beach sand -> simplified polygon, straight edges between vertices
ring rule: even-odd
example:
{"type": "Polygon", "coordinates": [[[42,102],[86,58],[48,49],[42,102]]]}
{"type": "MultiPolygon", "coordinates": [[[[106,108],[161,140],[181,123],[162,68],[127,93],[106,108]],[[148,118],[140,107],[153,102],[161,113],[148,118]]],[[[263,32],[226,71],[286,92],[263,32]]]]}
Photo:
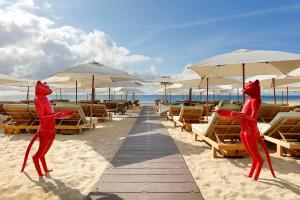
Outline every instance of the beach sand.
{"type": "Polygon", "coordinates": [[[81,135],[57,135],[53,145],[46,156],[48,167],[54,169],[50,176],[39,178],[33,164],[31,157],[36,151],[38,145],[38,141],[34,144],[25,169],[25,173],[19,173],[22,165],[25,151],[29,142],[33,136],[33,134],[4,135],[2,129],[0,135],[0,200],[55,200],[59,199],[68,200],[81,200],[89,192],[112,158],[129,132],[137,117],[139,110],[135,111],[130,111],[126,113],[126,119],[118,115],[113,121],[109,121],[105,123],[98,123],[97,128],[91,131],[87,130],[81,135]]]}
{"type": "MultiPolygon", "coordinates": [[[[273,179],[266,163],[264,165],[260,175],[260,178],[257,182],[250,178],[243,176],[248,173],[250,168],[250,158],[236,159],[219,158],[215,159],[211,158],[211,148],[205,142],[194,142],[192,134],[185,131],[181,132],[180,128],[173,127],[173,122],[162,120],[162,123],[167,127],[168,131],[173,138],[184,157],[185,160],[196,182],[200,189],[204,199],[214,200],[227,199],[236,199],[240,200],[249,199],[254,200],[258,199],[263,200],[280,200],[284,199],[293,200],[300,200],[300,160],[295,158],[279,158],[274,156],[274,150],[270,150],[272,162],[277,178],[273,179]]],[[[260,153],[264,156],[263,152],[260,153]]]]}

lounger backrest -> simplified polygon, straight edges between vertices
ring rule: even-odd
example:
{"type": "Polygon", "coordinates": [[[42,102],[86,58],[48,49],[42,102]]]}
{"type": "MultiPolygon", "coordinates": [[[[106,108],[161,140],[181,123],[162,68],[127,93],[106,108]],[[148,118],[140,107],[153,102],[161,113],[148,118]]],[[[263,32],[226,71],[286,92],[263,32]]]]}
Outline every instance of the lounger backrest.
{"type": "Polygon", "coordinates": [[[183,119],[188,116],[194,118],[198,118],[200,119],[203,113],[203,107],[201,106],[183,106],[181,109],[179,116],[179,121],[182,122],[183,122],[183,119]]]}
{"type": "Polygon", "coordinates": [[[172,116],[179,116],[181,109],[182,106],[178,106],[174,105],[175,106],[170,106],[169,111],[169,115],[172,116]]]}
{"type": "Polygon", "coordinates": [[[240,132],[240,121],[241,120],[227,117],[222,117],[218,114],[215,112],[214,112],[206,127],[205,127],[203,131],[204,135],[212,139],[215,139],[215,135],[214,132],[217,132],[215,133],[225,135],[228,134],[232,134],[232,135],[241,133],[240,132]]]}
{"type": "Polygon", "coordinates": [[[275,104],[261,104],[260,108],[259,109],[259,119],[263,119],[262,120],[267,122],[271,121],[274,117],[275,116],[279,113],[281,109],[281,105],[275,104]]]}
{"type": "Polygon", "coordinates": [[[300,134],[300,112],[279,112],[269,124],[269,126],[263,133],[263,135],[266,135],[272,137],[279,138],[281,137],[279,131],[283,133],[299,133],[298,138],[300,134]]]}
{"type": "Polygon", "coordinates": [[[240,111],[241,110],[241,106],[240,105],[232,104],[223,104],[223,105],[218,107],[217,109],[222,110],[227,110],[236,111],[240,111]]]}
{"type": "Polygon", "coordinates": [[[54,108],[56,112],[60,110],[70,110],[75,111],[74,115],[71,117],[67,119],[69,120],[74,120],[72,119],[76,120],[81,119],[84,124],[88,123],[87,122],[86,117],[82,109],[81,105],[72,104],[68,104],[58,103],[60,104],[56,104],[56,106],[54,108]]]}
{"type": "Polygon", "coordinates": [[[29,105],[27,104],[4,104],[3,107],[6,113],[11,117],[12,121],[19,123],[24,123],[29,122],[33,120],[33,118],[30,112],[29,111],[29,105]]]}

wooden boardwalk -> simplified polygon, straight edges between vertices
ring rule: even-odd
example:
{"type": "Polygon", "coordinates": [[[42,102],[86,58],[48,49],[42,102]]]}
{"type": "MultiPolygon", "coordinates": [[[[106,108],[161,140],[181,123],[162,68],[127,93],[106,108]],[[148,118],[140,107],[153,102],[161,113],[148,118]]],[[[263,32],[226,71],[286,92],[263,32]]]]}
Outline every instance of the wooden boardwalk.
{"type": "Polygon", "coordinates": [[[99,179],[92,190],[85,199],[88,200],[119,200],[123,199],[138,200],[201,200],[203,198],[186,164],[175,143],[159,120],[153,108],[149,106],[145,106],[132,129],[120,148],[103,174],[99,179]]]}

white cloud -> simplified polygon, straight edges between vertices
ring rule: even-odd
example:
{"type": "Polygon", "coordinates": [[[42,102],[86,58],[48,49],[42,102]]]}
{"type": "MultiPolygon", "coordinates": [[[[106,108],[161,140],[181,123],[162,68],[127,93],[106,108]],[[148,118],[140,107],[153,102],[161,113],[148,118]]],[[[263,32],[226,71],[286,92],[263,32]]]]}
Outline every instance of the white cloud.
{"type": "MultiPolygon", "coordinates": [[[[88,33],[71,26],[56,26],[55,21],[49,19],[44,17],[33,14],[31,10],[40,8],[31,0],[17,1],[13,3],[1,2],[2,8],[0,8],[0,73],[15,75],[21,77],[38,78],[42,79],[58,71],[73,65],[89,61],[94,59],[101,63],[120,68],[128,67],[133,64],[147,62],[161,62],[159,59],[137,54],[132,54],[129,50],[124,47],[118,46],[108,35],[101,31],[97,30],[88,33]]],[[[152,67],[146,74],[156,72],[152,67]]],[[[46,8],[52,5],[44,4],[40,7],[46,8]]]]}
{"type": "Polygon", "coordinates": [[[160,75],[157,69],[154,65],[150,65],[148,69],[147,69],[143,72],[139,73],[135,73],[136,76],[139,77],[144,80],[153,80],[157,77],[160,76],[160,75]]]}

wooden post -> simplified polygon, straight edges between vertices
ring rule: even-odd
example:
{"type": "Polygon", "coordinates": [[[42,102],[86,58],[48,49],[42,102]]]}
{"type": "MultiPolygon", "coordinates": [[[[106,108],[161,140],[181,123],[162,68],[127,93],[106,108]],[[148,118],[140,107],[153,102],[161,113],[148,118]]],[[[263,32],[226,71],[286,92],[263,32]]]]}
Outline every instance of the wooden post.
{"type": "Polygon", "coordinates": [[[199,95],[199,101],[202,102],[202,94],[200,90],[199,95]]]}
{"type": "Polygon", "coordinates": [[[60,87],[60,98],[62,101],[62,92],[60,87]]]}
{"type": "Polygon", "coordinates": [[[275,86],[276,88],[275,82],[275,78],[272,78],[272,84],[273,90],[274,104],[276,104],[276,91],[275,86]]]}
{"type": "Polygon", "coordinates": [[[283,95],[284,91],[282,89],[281,102],[282,106],[283,104],[283,95]]]}
{"type": "Polygon", "coordinates": [[[29,105],[29,86],[27,86],[27,95],[26,100],[29,105]]]}
{"type": "Polygon", "coordinates": [[[286,100],[288,106],[288,96],[289,90],[287,86],[286,91],[287,95],[286,93],[286,100]]]}
{"type": "Polygon", "coordinates": [[[78,84],[77,79],[75,83],[76,87],[76,91],[75,89],[76,97],[76,105],[78,101],[78,84]]]}
{"type": "Polygon", "coordinates": [[[95,97],[94,94],[95,90],[94,89],[94,74],[92,77],[92,92],[91,99],[90,114],[90,127],[92,124],[93,111],[93,107],[94,97],[95,97]]]}
{"type": "Polygon", "coordinates": [[[166,90],[166,83],[164,84],[165,88],[165,92],[164,90],[165,94],[165,103],[167,101],[166,90]]]}
{"type": "Polygon", "coordinates": [[[239,104],[239,88],[237,88],[237,101],[239,104]]]}
{"type": "Polygon", "coordinates": [[[229,91],[229,99],[231,102],[231,91],[229,91]]]}
{"type": "MultiPolygon", "coordinates": [[[[108,90],[109,88],[109,105],[108,109],[109,117],[111,116],[110,110],[111,106],[110,101],[111,103],[111,91],[110,84],[108,90]]],[[[114,94],[115,96],[115,92],[114,90],[114,94]]],[[[114,96],[114,98],[115,98],[115,97],[114,96]]]]}
{"type": "Polygon", "coordinates": [[[169,95],[170,99],[170,103],[172,101],[171,94],[171,90],[170,92],[170,97],[169,95]]]}
{"type": "Polygon", "coordinates": [[[192,99],[192,88],[190,88],[189,91],[189,102],[191,105],[192,99]]]}
{"type": "MultiPolygon", "coordinates": [[[[245,88],[245,63],[243,63],[242,66],[242,71],[243,85],[243,91],[245,88]]],[[[245,95],[243,92],[243,97],[242,101],[243,99],[242,103],[246,102],[245,101],[245,95]]]]}
{"type": "Polygon", "coordinates": [[[208,105],[208,91],[209,79],[207,76],[206,80],[207,78],[206,92],[206,111],[207,121],[208,119],[209,110],[208,105]]]}

